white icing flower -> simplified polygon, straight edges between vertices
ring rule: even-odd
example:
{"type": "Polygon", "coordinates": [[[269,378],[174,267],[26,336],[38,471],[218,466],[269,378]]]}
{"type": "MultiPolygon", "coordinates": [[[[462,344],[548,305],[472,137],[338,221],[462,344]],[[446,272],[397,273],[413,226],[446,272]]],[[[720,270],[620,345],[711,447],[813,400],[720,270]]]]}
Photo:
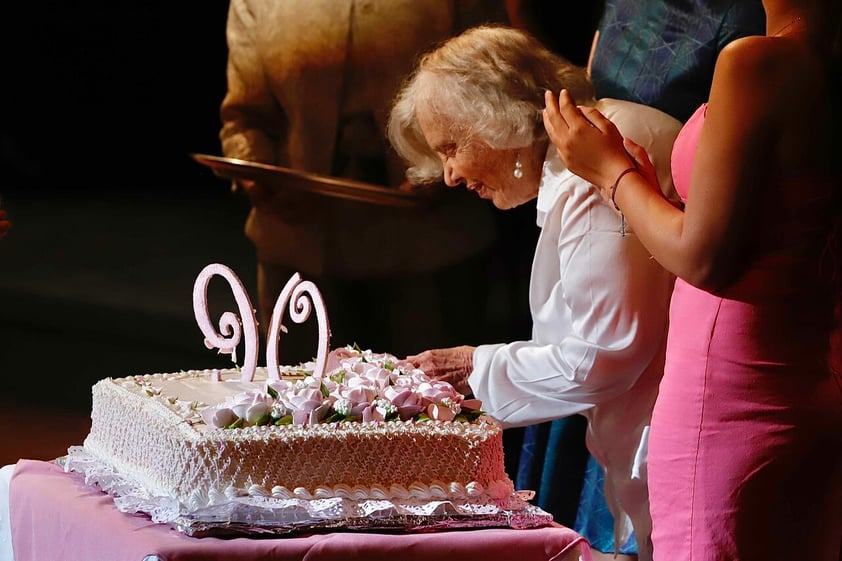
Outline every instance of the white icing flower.
{"type": "Polygon", "coordinates": [[[453,399],[449,397],[445,397],[441,400],[440,404],[445,407],[449,408],[454,414],[454,415],[458,415],[461,411],[460,404],[453,399]]]}
{"type": "Polygon", "coordinates": [[[352,408],[352,402],[345,398],[339,398],[334,404],[334,408],[339,414],[347,417],[351,412],[352,408]]]}
{"type": "Polygon", "coordinates": [[[276,402],[272,404],[272,408],[270,413],[271,417],[275,419],[279,419],[291,413],[284,403],[276,401],[276,402]]]}
{"type": "Polygon", "coordinates": [[[387,417],[398,412],[398,408],[387,399],[379,399],[374,402],[374,406],[386,417],[387,417]]]}
{"type": "Polygon", "coordinates": [[[202,410],[200,414],[205,423],[210,426],[217,428],[223,428],[229,426],[236,421],[237,417],[235,413],[229,408],[224,407],[220,408],[216,407],[209,407],[202,410]]]}

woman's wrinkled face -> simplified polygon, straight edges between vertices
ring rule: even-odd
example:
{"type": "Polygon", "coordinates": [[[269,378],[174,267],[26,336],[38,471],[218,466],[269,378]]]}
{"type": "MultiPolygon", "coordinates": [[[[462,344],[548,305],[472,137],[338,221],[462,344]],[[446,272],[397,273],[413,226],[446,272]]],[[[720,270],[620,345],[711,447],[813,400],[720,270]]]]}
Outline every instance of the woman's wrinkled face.
{"type": "Polygon", "coordinates": [[[537,196],[537,181],[533,178],[523,177],[519,179],[514,177],[515,163],[519,155],[516,149],[494,149],[481,142],[466,142],[452,124],[439,119],[433,119],[420,114],[418,120],[422,132],[429,145],[440,157],[443,163],[443,178],[446,185],[453,187],[463,184],[470,191],[476,192],[479,197],[490,200],[498,209],[509,209],[524,203],[537,196]]]}

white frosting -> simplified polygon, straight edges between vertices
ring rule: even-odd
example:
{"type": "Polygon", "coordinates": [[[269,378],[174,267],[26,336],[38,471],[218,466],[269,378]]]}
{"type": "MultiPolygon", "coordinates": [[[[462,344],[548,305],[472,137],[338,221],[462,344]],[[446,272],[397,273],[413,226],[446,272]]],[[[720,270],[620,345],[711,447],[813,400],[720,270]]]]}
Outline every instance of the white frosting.
{"type": "Polygon", "coordinates": [[[234,357],[242,334],[245,338],[244,368],[140,375],[100,381],[93,386],[92,428],[82,447],[72,447],[64,461],[65,469],[84,472],[85,478],[114,494],[118,509],[148,512],[155,521],[171,521],[215,506],[251,501],[282,509],[301,509],[331,517],[352,507],[364,515],[385,509],[408,513],[434,512],[445,503],[466,514],[525,507],[504,470],[501,427],[481,414],[479,401],[466,399],[449,384],[429,378],[425,373],[393,357],[350,348],[337,349],[328,355],[329,325],[319,289],[296,274],[291,278],[275,306],[270,325],[266,368],[256,367],[257,345],[255,313],[240,280],[225,265],[211,264],[202,271],[194,284],[193,309],[208,346],[234,357]],[[302,323],[311,311],[310,298],[319,323],[319,346],[316,362],[293,368],[276,366],[276,355],[287,303],[292,321],[302,323]],[[212,326],[207,307],[207,288],[212,276],[225,277],[234,293],[240,315],[226,311],[219,320],[219,332],[212,326]]]}
{"type": "Polygon", "coordinates": [[[243,382],[236,370],[200,371],[134,376],[100,381],[93,388],[92,429],[84,444],[85,452],[112,464],[117,472],[138,482],[154,495],[173,497],[186,513],[241,497],[312,500],[336,497],[357,500],[468,500],[475,502],[506,499],[515,491],[503,468],[502,429],[484,416],[475,422],[439,421],[348,422],[306,425],[252,426],[236,429],[212,428],[202,422],[198,411],[241,392],[263,387],[267,374],[265,369],[258,368],[253,382],[243,382]]]}

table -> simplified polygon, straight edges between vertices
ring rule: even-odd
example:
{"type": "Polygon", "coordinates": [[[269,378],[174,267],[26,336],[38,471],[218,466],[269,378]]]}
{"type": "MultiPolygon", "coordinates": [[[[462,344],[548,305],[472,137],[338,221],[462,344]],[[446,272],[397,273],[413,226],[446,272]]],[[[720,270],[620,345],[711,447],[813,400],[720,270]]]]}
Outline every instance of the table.
{"type": "Polygon", "coordinates": [[[296,537],[238,538],[191,537],[139,515],[128,515],[117,510],[111,497],[84,483],[80,476],[66,473],[55,463],[21,459],[15,466],[10,482],[8,498],[14,561],[166,561],[337,561],[467,561],[473,559],[492,561],[590,561],[591,557],[587,542],[572,530],[558,525],[524,530],[497,528],[410,533],[340,532],[303,534],[296,537]]]}

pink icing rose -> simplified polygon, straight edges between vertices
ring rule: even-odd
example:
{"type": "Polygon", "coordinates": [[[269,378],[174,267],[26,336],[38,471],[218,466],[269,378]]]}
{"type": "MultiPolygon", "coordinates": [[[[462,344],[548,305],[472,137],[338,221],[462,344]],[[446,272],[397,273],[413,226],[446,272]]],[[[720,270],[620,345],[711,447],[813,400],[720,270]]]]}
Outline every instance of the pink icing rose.
{"type": "Polygon", "coordinates": [[[324,397],[319,389],[311,389],[309,388],[301,390],[296,394],[289,396],[286,401],[289,408],[295,411],[304,411],[309,412],[321,406],[324,400],[324,397]]]}
{"type": "Polygon", "coordinates": [[[375,382],[378,386],[382,387],[388,384],[391,376],[391,373],[386,369],[374,363],[362,362],[358,362],[352,365],[351,371],[359,375],[359,376],[375,382]]]}
{"type": "Polygon", "coordinates": [[[427,408],[427,414],[431,419],[439,421],[451,421],[455,418],[456,414],[452,409],[444,405],[441,405],[437,403],[430,403],[427,408]]]}
{"type": "Polygon", "coordinates": [[[292,422],[296,425],[310,425],[319,424],[326,415],[330,408],[329,403],[322,403],[317,406],[312,408],[307,407],[300,409],[294,410],[292,414],[292,422]]]}
{"type": "Polygon", "coordinates": [[[314,379],[313,385],[317,387],[304,387],[298,390],[293,394],[280,395],[285,407],[292,412],[292,420],[293,424],[301,425],[316,424],[320,422],[327,414],[336,397],[325,397],[318,387],[318,380],[314,379]]]}
{"type": "Polygon", "coordinates": [[[332,372],[344,366],[341,363],[342,361],[354,358],[358,355],[353,349],[346,347],[340,347],[330,352],[328,356],[325,372],[332,372]]]}
{"type": "Polygon", "coordinates": [[[278,395],[282,395],[292,390],[293,385],[290,381],[284,380],[279,379],[277,380],[272,380],[267,382],[267,386],[273,389],[278,395]]]}
{"type": "Polygon", "coordinates": [[[249,424],[253,424],[263,417],[270,413],[272,405],[272,399],[266,394],[255,392],[247,392],[234,396],[229,405],[234,414],[241,418],[249,424]]]}
{"type": "Polygon", "coordinates": [[[362,422],[380,422],[385,421],[386,417],[393,411],[393,407],[387,400],[379,400],[376,402],[371,404],[362,411],[362,422]]]}
{"type": "Polygon", "coordinates": [[[463,398],[462,394],[458,393],[453,386],[446,382],[440,381],[423,382],[418,386],[418,390],[426,400],[436,403],[440,403],[447,398],[454,403],[460,403],[463,398]]]}
{"type": "Polygon", "coordinates": [[[410,388],[390,387],[384,391],[383,396],[393,404],[397,409],[402,420],[407,420],[412,418],[424,410],[425,406],[422,396],[410,388]]]}
{"type": "Polygon", "coordinates": [[[482,409],[482,401],[479,399],[464,399],[460,404],[462,409],[478,411],[482,409]]]}
{"type": "Polygon", "coordinates": [[[353,404],[368,403],[372,402],[377,396],[377,392],[371,387],[359,385],[360,386],[351,387],[339,391],[339,396],[349,401],[353,404]]]}
{"type": "Polygon", "coordinates": [[[237,417],[231,409],[226,407],[208,407],[199,412],[201,417],[207,425],[217,428],[223,428],[229,426],[237,420],[237,417]]]}

